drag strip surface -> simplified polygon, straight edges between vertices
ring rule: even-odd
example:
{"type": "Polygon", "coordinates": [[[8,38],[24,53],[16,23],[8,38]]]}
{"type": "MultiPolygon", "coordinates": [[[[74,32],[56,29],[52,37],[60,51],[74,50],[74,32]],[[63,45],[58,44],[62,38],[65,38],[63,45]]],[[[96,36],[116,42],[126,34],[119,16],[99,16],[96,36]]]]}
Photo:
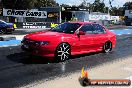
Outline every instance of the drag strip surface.
{"type": "Polygon", "coordinates": [[[131,34],[129,35],[125,35],[117,36],[117,43],[116,47],[113,51],[108,54],[100,53],[93,53],[82,55],[74,56],[69,60],[64,63],[51,63],[44,58],[34,57],[29,57],[28,54],[21,51],[20,46],[10,47],[0,48],[0,88],[11,88],[18,87],[32,83],[37,81],[44,80],[49,80],[54,78],[63,76],[67,76],[71,73],[73,73],[79,71],[83,66],[89,68],[87,69],[91,69],[96,66],[103,65],[107,64],[109,62],[113,62],[119,60],[125,59],[127,57],[132,57],[132,36],[131,34]]]}

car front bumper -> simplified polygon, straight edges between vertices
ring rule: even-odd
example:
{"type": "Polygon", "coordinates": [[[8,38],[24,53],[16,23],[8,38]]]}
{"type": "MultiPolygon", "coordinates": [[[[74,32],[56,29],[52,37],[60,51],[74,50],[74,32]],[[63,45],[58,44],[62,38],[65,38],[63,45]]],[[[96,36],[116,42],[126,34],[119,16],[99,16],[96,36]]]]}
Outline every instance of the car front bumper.
{"type": "Polygon", "coordinates": [[[47,46],[43,45],[45,46],[33,46],[27,45],[22,43],[21,48],[23,50],[33,55],[38,56],[50,58],[53,58],[54,56],[55,51],[55,47],[50,45],[45,45],[47,46]]]}

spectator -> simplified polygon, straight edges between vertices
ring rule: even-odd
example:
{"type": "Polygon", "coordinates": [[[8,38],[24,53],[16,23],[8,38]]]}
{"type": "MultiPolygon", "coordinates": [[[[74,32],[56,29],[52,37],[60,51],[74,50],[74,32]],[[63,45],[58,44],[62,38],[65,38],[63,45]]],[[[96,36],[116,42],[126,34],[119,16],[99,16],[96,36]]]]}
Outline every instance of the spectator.
{"type": "Polygon", "coordinates": [[[75,16],[74,14],[73,17],[72,16],[71,21],[78,21],[78,20],[75,16]]]}

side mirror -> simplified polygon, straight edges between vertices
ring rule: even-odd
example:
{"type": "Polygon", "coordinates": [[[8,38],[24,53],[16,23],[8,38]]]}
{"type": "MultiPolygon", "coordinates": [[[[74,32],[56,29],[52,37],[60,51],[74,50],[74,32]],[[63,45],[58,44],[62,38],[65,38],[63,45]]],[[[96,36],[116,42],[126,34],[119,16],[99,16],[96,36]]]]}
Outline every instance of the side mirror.
{"type": "Polygon", "coordinates": [[[81,31],[80,30],[78,34],[81,35],[85,35],[85,32],[81,31]]]}

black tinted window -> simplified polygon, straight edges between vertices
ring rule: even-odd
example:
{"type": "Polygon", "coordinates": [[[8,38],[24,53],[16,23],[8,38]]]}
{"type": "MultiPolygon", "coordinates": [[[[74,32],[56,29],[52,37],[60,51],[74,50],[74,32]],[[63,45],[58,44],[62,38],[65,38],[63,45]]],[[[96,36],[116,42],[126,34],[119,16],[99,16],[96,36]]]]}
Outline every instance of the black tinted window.
{"type": "Polygon", "coordinates": [[[78,23],[64,23],[52,29],[51,30],[51,31],[58,32],[68,33],[72,34],[82,25],[78,23]]]}
{"type": "Polygon", "coordinates": [[[93,31],[93,28],[91,24],[87,24],[87,25],[82,26],[80,30],[81,31],[85,32],[86,33],[91,33],[89,34],[93,33],[94,29],[93,31]]]}
{"type": "Polygon", "coordinates": [[[99,33],[105,33],[105,31],[103,27],[101,25],[97,24],[93,24],[94,32],[99,33]]]}

